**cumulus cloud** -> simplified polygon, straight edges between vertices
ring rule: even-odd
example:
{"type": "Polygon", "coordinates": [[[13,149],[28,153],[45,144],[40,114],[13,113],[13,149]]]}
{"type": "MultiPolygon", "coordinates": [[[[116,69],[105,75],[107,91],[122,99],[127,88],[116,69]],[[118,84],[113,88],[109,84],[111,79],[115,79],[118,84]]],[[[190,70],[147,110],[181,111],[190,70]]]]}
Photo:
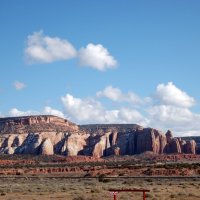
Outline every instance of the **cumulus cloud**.
{"type": "Polygon", "coordinates": [[[156,96],[157,100],[161,103],[159,104],[170,105],[171,105],[183,107],[190,107],[194,105],[195,103],[195,101],[193,97],[191,97],[185,92],[178,88],[171,82],[167,83],[169,84],[163,85],[165,84],[159,84],[157,87],[156,92],[156,96]]]}
{"type": "Polygon", "coordinates": [[[134,93],[133,92],[129,92],[126,94],[123,93],[119,88],[115,88],[111,86],[107,86],[104,90],[100,91],[99,90],[96,94],[97,97],[105,97],[113,101],[120,102],[127,102],[135,104],[140,104],[144,101],[141,98],[134,93]]]}
{"type": "Polygon", "coordinates": [[[123,96],[123,95],[120,89],[112,87],[113,86],[108,86],[102,91],[100,91],[96,93],[97,97],[105,97],[110,99],[114,101],[121,101],[121,99],[123,96]]]}
{"type": "Polygon", "coordinates": [[[95,45],[95,44],[90,43],[84,48],[83,46],[80,50],[78,54],[79,64],[82,66],[86,66],[94,68],[101,71],[105,71],[106,69],[115,68],[117,65],[117,61],[113,58],[115,57],[111,56],[107,49],[100,44],[95,45]]]}
{"type": "Polygon", "coordinates": [[[195,113],[190,110],[190,106],[191,107],[195,105],[195,99],[187,94],[186,92],[178,88],[171,82],[164,84],[160,84],[157,86],[155,94],[153,98],[154,105],[150,106],[146,111],[148,116],[150,126],[164,130],[170,129],[175,132],[176,136],[185,135],[190,135],[190,132],[194,134],[200,134],[200,114],[195,113]]]}
{"type": "Polygon", "coordinates": [[[131,92],[127,93],[123,93],[119,88],[115,88],[111,86],[106,87],[105,89],[96,93],[96,97],[105,97],[113,101],[117,102],[121,102],[125,101],[131,103],[135,103],[139,105],[139,109],[143,112],[144,116],[136,110],[136,112],[130,109],[126,109],[124,113],[121,108],[117,119],[126,119],[122,122],[126,123],[132,119],[133,121],[135,120],[141,124],[141,122],[145,125],[159,129],[165,131],[170,129],[174,132],[176,136],[181,135],[190,135],[194,134],[196,135],[200,135],[200,114],[192,112],[189,108],[195,105],[195,99],[189,95],[184,91],[175,86],[172,82],[170,82],[166,84],[159,84],[156,88],[155,95],[151,97],[147,97],[143,99],[131,92]],[[141,102],[146,103],[142,104],[141,102]]]}
{"type": "Polygon", "coordinates": [[[46,106],[43,111],[42,114],[47,115],[52,115],[60,117],[65,118],[65,115],[60,111],[56,109],[54,109],[48,106],[46,106]]]}
{"type": "Polygon", "coordinates": [[[13,117],[22,116],[38,115],[52,115],[60,117],[65,118],[64,114],[60,111],[47,106],[41,111],[36,111],[32,110],[22,111],[16,108],[12,108],[8,113],[7,116],[13,117]]]}
{"type": "Polygon", "coordinates": [[[133,109],[125,108],[121,108],[119,111],[119,115],[118,117],[121,121],[123,123],[135,123],[146,127],[147,126],[149,125],[149,120],[145,117],[138,111],[133,109]]]}
{"type": "Polygon", "coordinates": [[[195,113],[190,110],[189,109],[189,108],[180,107],[168,105],[158,105],[151,107],[148,111],[149,115],[150,123],[152,127],[160,128],[162,130],[172,129],[177,135],[185,135],[190,133],[188,132],[195,133],[196,131],[196,134],[200,135],[200,114],[195,113]]]}
{"type": "Polygon", "coordinates": [[[9,111],[8,116],[12,117],[23,116],[36,115],[41,114],[39,112],[35,111],[27,110],[29,111],[23,111],[17,109],[17,108],[13,108],[9,111]]]}
{"type": "Polygon", "coordinates": [[[72,44],[66,40],[61,39],[57,37],[51,37],[43,35],[43,31],[39,31],[39,32],[32,33],[34,34],[28,36],[26,44],[25,53],[25,57],[27,62],[32,64],[33,63],[50,63],[54,61],[71,59],[72,58],[76,57],[77,52],[76,51],[72,44]]]}
{"type": "Polygon", "coordinates": [[[65,94],[67,95],[61,98],[61,99],[63,103],[65,110],[66,115],[73,121],[74,121],[81,124],[84,123],[138,123],[142,125],[147,125],[148,121],[148,120],[143,117],[139,112],[133,109],[122,108],[113,110],[108,110],[105,108],[103,106],[99,101],[95,101],[94,99],[82,99],[74,97],[69,94],[65,94]]]}
{"type": "Polygon", "coordinates": [[[23,83],[18,81],[15,81],[14,84],[13,84],[16,90],[21,90],[25,88],[27,86],[23,83]]]}
{"type": "Polygon", "coordinates": [[[104,71],[111,68],[115,68],[117,66],[117,62],[114,58],[104,46],[100,44],[95,45],[95,44],[90,43],[85,47],[80,48],[78,53],[75,48],[69,41],[65,39],[61,39],[58,37],[50,37],[43,34],[43,30],[38,32],[35,32],[27,37],[25,51],[24,49],[25,59],[28,64],[41,63],[50,63],[55,61],[72,59],[73,58],[77,58],[79,62],[80,66],[85,66],[97,69],[97,70],[104,71]]]}
{"type": "Polygon", "coordinates": [[[60,98],[63,104],[68,117],[69,117],[74,120],[80,122],[87,122],[91,123],[93,119],[93,121],[103,121],[102,114],[102,107],[100,103],[94,100],[90,99],[83,100],[79,98],[76,98],[69,94],[66,94],[66,96],[60,98]]]}

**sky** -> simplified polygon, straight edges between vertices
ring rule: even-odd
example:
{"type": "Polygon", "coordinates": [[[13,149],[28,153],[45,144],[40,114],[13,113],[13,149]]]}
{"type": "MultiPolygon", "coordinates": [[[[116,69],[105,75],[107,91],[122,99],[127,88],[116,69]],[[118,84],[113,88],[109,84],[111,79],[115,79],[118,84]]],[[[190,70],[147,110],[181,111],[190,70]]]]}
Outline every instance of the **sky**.
{"type": "Polygon", "coordinates": [[[33,1],[21,0],[0,0],[0,117],[45,114],[51,114],[66,118],[78,124],[103,123],[136,123],[146,127],[153,127],[163,131],[172,130],[176,136],[191,135],[200,135],[200,94],[199,90],[200,80],[200,2],[196,0],[150,0],[83,0],[37,0],[33,1]]]}

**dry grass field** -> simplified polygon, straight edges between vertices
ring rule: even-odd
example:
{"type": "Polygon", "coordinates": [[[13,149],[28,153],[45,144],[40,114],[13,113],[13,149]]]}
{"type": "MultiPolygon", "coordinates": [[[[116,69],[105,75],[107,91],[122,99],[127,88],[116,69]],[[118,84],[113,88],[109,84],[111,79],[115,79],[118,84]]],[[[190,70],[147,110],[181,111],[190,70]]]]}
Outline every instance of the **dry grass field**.
{"type": "MultiPolygon", "coordinates": [[[[175,200],[200,200],[200,171],[199,156],[195,155],[167,155],[157,156],[144,154],[144,155],[125,157],[111,157],[104,160],[92,160],[87,157],[69,157],[53,156],[49,157],[13,156],[1,156],[0,163],[0,200],[65,200],[112,200],[113,198],[108,189],[147,189],[151,191],[147,195],[147,200],[166,200],[170,199],[175,200]],[[153,176],[162,176],[166,178],[156,178],[153,176]],[[173,162],[175,157],[180,162],[173,162]],[[139,178],[130,178],[132,175],[139,178]],[[108,176],[113,176],[116,178],[108,178],[108,176]],[[74,178],[76,177],[83,177],[81,178],[74,178]]],[[[142,200],[143,194],[139,193],[119,193],[116,200],[142,200]]]]}
{"type": "MultiPolygon", "coordinates": [[[[144,179],[122,178],[114,179],[116,178],[109,179],[105,178],[99,179],[86,179],[47,178],[40,177],[34,178],[24,177],[26,178],[0,178],[0,199],[3,200],[62,200],[97,200],[101,199],[105,200],[109,200],[114,199],[108,191],[108,190],[114,188],[138,188],[136,189],[143,188],[151,190],[147,195],[147,200],[166,200],[170,199],[179,200],[200,200],[200,179],[194,179],[196,178],[188,179],[156,179],[148,178],[144,179]]],[[[142,194],[136,193],[120,193],[117,197],[118,200],[142,200],[142,194]]]]}

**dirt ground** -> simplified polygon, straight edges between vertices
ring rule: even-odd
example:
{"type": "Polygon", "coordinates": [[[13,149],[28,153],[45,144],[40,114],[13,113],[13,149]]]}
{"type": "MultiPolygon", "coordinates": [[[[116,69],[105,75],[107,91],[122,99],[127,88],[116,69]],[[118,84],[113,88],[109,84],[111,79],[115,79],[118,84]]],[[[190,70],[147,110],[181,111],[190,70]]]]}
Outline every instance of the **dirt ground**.
{"type": "MultiPolygon", "coordinates": [[[[70,178],[50,178],[38,177],[32,178],[28,177],[22,178],[0,178],[0,200],[57,200],[97,200],[101,199],[106,200],[112,200],[113,197],[108,190],[116,188],[123,189],[134,189],[132,188],[141,189],[141,188],[151,190],[147,195],[147,200],[166,200],[170,199],[179,200],[200,200],[200,179],[195,178],[173,179],[168,178],[166,179],[162,179],[146,178],[142,179],[126,178],[113,178],[109,179],[104,177],[100,179],[92,178],[80,178],[74,179],[70,178]]],[[[119,193],[117,196],[117,200],[128,200],[132,199],[137,200],[142,200],[142,193],[119,193]]]]}

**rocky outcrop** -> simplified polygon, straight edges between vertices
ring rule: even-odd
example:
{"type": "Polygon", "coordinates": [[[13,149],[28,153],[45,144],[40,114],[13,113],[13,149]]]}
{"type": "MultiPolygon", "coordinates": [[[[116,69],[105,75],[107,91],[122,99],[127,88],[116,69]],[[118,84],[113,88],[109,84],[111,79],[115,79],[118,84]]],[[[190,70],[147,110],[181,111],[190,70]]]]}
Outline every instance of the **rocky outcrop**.
{"type": "Polygon", "coordinates": [[[86,145],[86,139],[90,136],[86,134],[73,133],[75,134],[71,134],[66,140],[65,145],[66,152],[65,154],[69,156],[74,156],[79,155],[82,150],[83,150],[86,145]]]}
{"type": "Polygon", "coordinates": [[[54,153],[53,146],[50,139],[48,138],[44,140],[41,146],[40,150],[40,154],[43,155],[53,155],[54,153]]]}
{"type": "Polygon", "coordinates": [[[193,140],[189,140],[191,141],[187,141],[184,145],[184,153],[189,154],[196,154],[196,142],[193,140]]]}
{"type": "Polygon", "coordinates": [[[108,152],[112,145],[112,140],[110,140],[110,136],[113,134],[110,132],[106,133],[104,133],[106,134],[101,137],[100,138],[99,142],[96,143],[93,150],[92,155],[96,157],[108,156],[109,154],[108,152]]]}
{"type": "Polygon", "coordinates": [[[181,139],[184,141],[189,141],[194,140],[196,145],[196,154],[200,154],[200,136],[190,136],[186,137],[182,137],[181,139]]]}
{"type": "Polygon", "coordinates": [[[166,135],[167,144],[168,143],[170,143],[173,138],[173,135],[171,131],[169,130],[168,130],[165,135],[166,135]]]}
{"type": "Polygon", "coordinates": [[[166,139],[165,135],[161,132],[157,130],[149,128],[144,128],[146,129],[140,129],[135,131],[135,133],[129,135],[129,150],[130,154],[138,154],[142,153],[146,151],[151,151],[156,154],[160,154],[165,152],[166,140],[166,139]]]}
{"type": "Polygon", "coordinates": [[[49,116],[36,116],[7,118],[0,118],[0,154],[36,154],[49,155],[56,154],[69,156],[84,155],[98,157],[102,157],[112,155],[129,155],[140,154],[146,152],[151,152],[155,154],[176,153],[194,154],[199,151],[199,147],[194,140],[185,140],[178,138],[174,138],[172,132],[168,130],[166,134],[152,128],[144,128],[135,124],[102,124],[77,126],[77,125],[65,119],[53,116],[49,116]]]}
{"type": "Polygon", "coordinates": [[[25,138],[22,144],[16,147],[18,148],[15,149],[15,153],[18,154],[39,154],[40,146],[42,142],[42,136],[40,134],[36,133],[32,133],[25,136],[24,134],[24,138],[25,138]]]}
{"type": "Polygon", "coordinates": [[[160,149],[159,153],[161,154],[166,153],[166,151],[167,139],[164,134],[160,134],[159,137],[160,145],[160,149]]]}
{"type": "Polygon", "coordinates": [[[166,153],[181,153],[181,147],[178,139],[177,138],[173,138],[166,146],[166,153]]]}
{"type": "MultiPolygon", "coordinates": [[[[136,154],[136,147],[137,143],[136,145],[137,140],[136,139],[137,135],[135,134],[129,134],[128,141],[128,151],[130,155],[132,155],[136,154]]],[[[120,147],[118,150],[118,155],[120,151],[120,147]]]]}
{"type": "Polygon", "coordinates": [[[153,129],[142,129],[144,130],[140,130],[136,132],[137,136],[137,148],[136,153],[138,154],[142,153],[146,151],[152,151],[156,153],[157,152],[157,148],[159,148],[159,144],[158,143],[156,144],[155,136],[154,133],[153,129]]]}

